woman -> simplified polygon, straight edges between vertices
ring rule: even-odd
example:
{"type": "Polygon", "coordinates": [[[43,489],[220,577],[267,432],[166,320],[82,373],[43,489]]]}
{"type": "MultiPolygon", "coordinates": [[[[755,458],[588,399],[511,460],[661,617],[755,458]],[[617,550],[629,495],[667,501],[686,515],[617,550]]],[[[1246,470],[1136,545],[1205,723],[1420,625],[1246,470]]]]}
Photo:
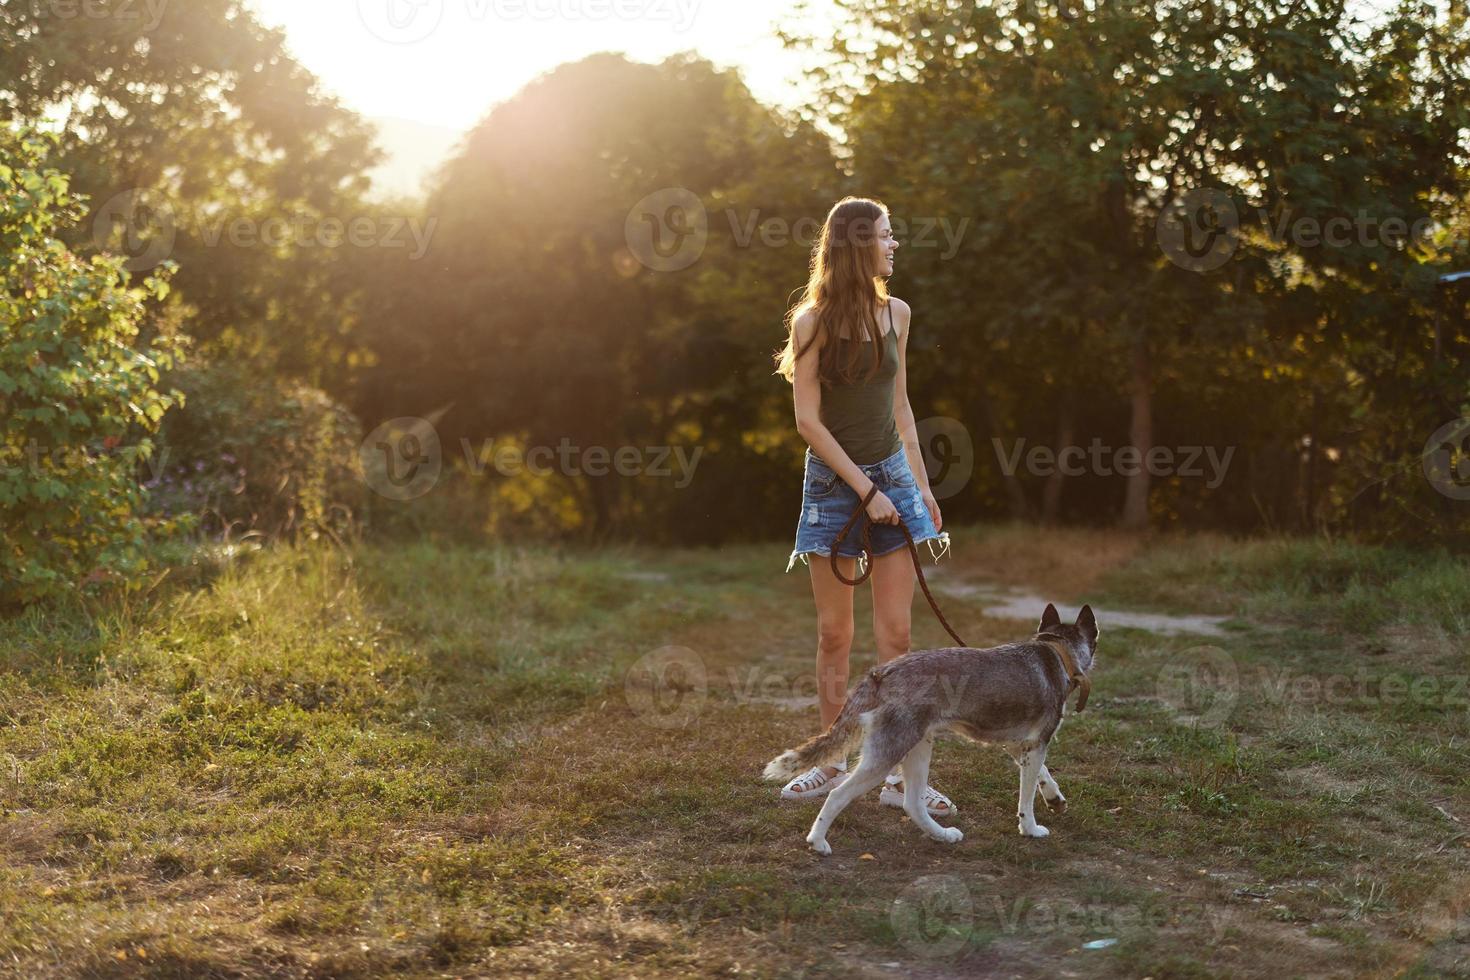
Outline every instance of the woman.
{"type": "MultiPolygon", "coordinates": [[[[896,247],[886,207],[874,200],[848,196],[831,208],[814,248],[805,296],[787,315],[788,342],[777,356],[779,373],[793,384],[796,425],[807,444],[802,510],[788,572],[799,557],[809,566],[818,619],[817,674],[821,723],[824,729],[836,719],[846,696],[853,628],[853,588],[838,580],[829,563],[835,561],[847,580],[855,578],[855,559],[861,554],[863,526],[872,521],[874,632],[880,664],[908,652],[915,574],[900,520],[916,542],[927,541],[936,560],[950,544],[923,462],[906,389],[905,354],[911,316],[910,306],[888,294],[885,278],[893,273],[896,247]],[[833,556],[834,537],[874,485],[878,491],[833,556]]],[[[792,780],[780,793],[785,800],[822,797],[846,779],[846,760],[838,767],[818,766],[792,780]]],[[[879,797],[886,804],[902,807],[901,767],[895,767],[879,797]]],[[[957,811],[950,799],[926,786],[924,800],[930,813],[938,817],[957,811]]]]}

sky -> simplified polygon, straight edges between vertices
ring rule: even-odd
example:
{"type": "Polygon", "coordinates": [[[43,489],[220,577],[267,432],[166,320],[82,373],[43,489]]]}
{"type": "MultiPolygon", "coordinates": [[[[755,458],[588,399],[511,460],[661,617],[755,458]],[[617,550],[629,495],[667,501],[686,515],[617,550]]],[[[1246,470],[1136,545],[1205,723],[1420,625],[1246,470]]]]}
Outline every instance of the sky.
{"type": "MultiPolygon", "coordinates": [[[[792,24],[792,0],[250,0],[263,23],[284,29],[291,53],[349,107],[369,117],[396,117],[464,132],[537,75],[597,51],[621,51],[636,61],[657,61],[677,51],[694,50],[721,66],[739,67],[756,97],[767,103],[790,107],[808,101],[810,93],[799,84],[804,55],[783,48],[773,29],[778,19],[792,24]]],[[[832,0],[810,0],[809,23],[827,23],[832,0]]]]}

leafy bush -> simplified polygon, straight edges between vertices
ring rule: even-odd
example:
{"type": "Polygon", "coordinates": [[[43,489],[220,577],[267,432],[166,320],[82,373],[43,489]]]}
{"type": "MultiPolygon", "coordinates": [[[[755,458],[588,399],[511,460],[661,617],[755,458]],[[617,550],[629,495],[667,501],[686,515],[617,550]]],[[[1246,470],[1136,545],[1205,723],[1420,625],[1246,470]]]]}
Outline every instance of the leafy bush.
{"type": "Polygon", "coordinates": [[[135,474],[152,453],[151,435],[178,396],[159,387],[160,372],[174,365],[180,341],[167,334],[140,341],[148,298],[164,299],[170,268],[132,289],[121,259],[101,256],[85,260],[71,252],[56,236],[82,217],[81,201],[69,194],[67,177],[44,165],[51,142],[15,128],[0,128],[0,321],[0,578],[5,602],[26,602],[71,591],[111,576],[133,578],[147,566],[143,553],[148,527],[138,519],[143,497],[135,474]]]}
{"type": "Polygon", "coordinates": [[[203,531],[219,534],[252,530],[273,538],[339,534],[351,527],[364,492],[356,453],[362,438],[359,422],[347,409],[313,386],[221,363],[200,363],[181,370],[169,379],[184,392],[189,407],[166,418],[160,436],[158,463],[146,484],[151,511],[161,515],[199,514],[203,531]]]}

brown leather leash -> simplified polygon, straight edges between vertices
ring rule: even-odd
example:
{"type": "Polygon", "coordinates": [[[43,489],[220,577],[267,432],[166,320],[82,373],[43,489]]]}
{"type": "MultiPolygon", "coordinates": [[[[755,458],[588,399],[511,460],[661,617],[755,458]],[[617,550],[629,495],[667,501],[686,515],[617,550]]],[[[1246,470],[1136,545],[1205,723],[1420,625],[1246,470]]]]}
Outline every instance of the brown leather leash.
{"type": "MultiPolygon", "coordinates": [[[[866,507],[879,490],[875,483],[834,539],[830,563],[834,574],[839,580],[850,586],[856,586],[869,579],[873,570],[873,555],[870,537],[873,523],[870,519],[862,528],[863,551],[867,559],[865,571],[855,579],[849,580],[838,569],[838,547],[857,520],[865,513],[866,507]]],[[[900,518],[898,526],[905,536],[920,586],[934,613],[949,634],[961,648],[968,646],[949,624],[940,609],[926,582],[915,543],[909,530],[900,518]]]]}
{"type": "Polygon", "coordinates": [[[1040,633],[1034,639],[1050,647],[1061,659],[1064,671],[1069,677],[1070,685],[1064,699],[1070,695],[1073,686],[1081,689],[1075,710],[1079,713],[1084,710],[1090,691],[1090,679],[1079,668],[1074,657],[1064,639],[1053,634],[1040,633]]]}

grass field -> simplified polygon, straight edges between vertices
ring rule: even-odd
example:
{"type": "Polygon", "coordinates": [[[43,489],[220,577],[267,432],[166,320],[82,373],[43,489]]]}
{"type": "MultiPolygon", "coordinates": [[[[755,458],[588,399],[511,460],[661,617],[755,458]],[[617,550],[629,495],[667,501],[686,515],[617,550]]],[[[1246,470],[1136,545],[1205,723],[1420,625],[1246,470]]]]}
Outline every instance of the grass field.
{"type": "MultiPolygon", "coordinates": [[[[871,795],[844,812],[830,835],[834,856],[818,859],[802,841],[816,805],[784,803],[758,773],[768,759],[814,732],[814,617],[805,570],[783,575],[787,548],[779,542],[713,551],[561,551],[436,543],[199,554],[143,598],[75,611],[30,612],[0,625],[0,972],[26,976],[1103,976],[1470,976],[1470,651],[1470,572],[1459,560],[1330,542],[1163,538],[1144,543],[1112,533],[956,528],[954,552],[933,573],[952,623],[975,646],[1030,635],[1032,620],[989,618],[956,587],[998,583],[1098,610],[1103,633],[1089,709],[1066,723],[1048,760],[1071,804],[1042,841],[1016,834],[1014,766],[997,750],[941,739],[931,782],[956,800],[962,844],[935,844],[871,795]],[[1205,638],[1109,627],[1110,609],[1225,616],[1224,634],[1205,638]]],[[[873,662],[869,606],[862,596],[854,672],[873,662]]],[[[918,597],[914,647],[948,642],[918,597]]]]}

